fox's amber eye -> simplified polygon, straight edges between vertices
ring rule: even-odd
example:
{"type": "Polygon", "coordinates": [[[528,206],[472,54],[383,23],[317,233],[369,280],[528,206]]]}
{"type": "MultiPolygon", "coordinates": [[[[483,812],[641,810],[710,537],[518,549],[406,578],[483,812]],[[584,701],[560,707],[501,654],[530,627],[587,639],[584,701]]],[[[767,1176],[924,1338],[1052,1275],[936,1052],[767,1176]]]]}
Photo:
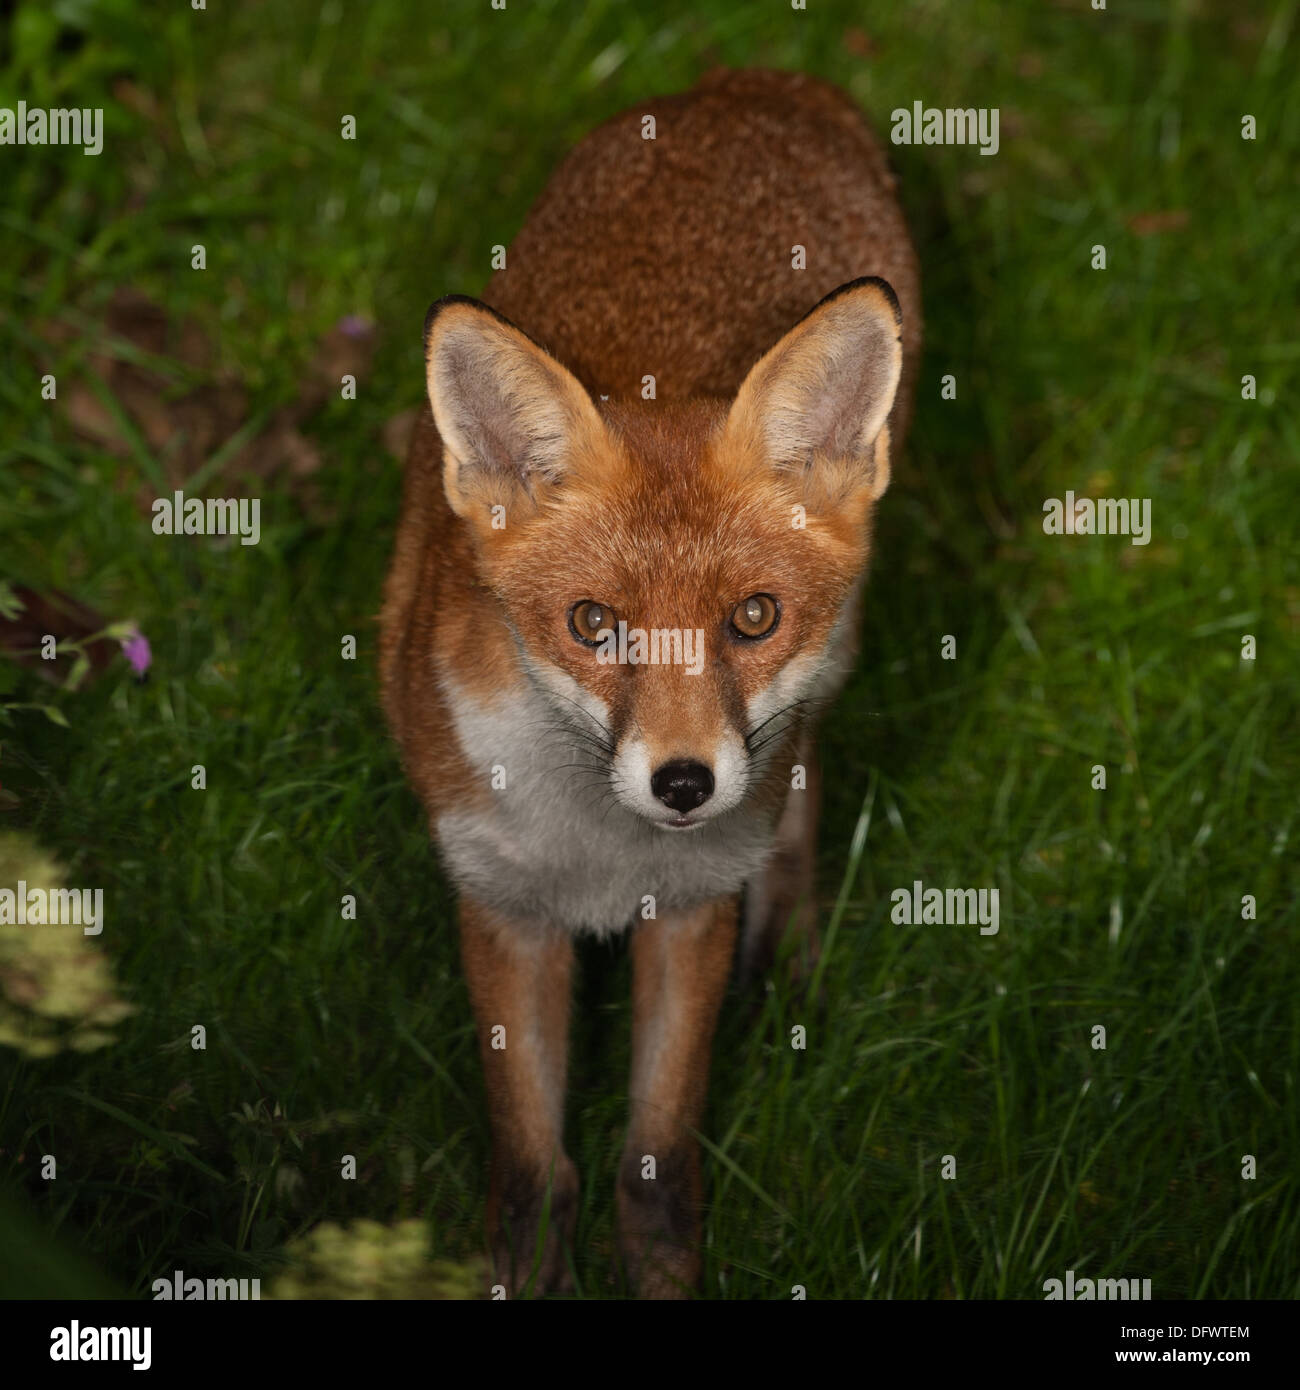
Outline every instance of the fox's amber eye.
{"type": "Polygon", "coordinates": [[[755,594],[739,603],[731,615],[731,626],[738,636],[748,639],[758,639],[768,635],[776,628],[780,615],[780,609],[776,599],[766,594],[755,594]]]}
{"type": "Polygon", "coordinates": [[[617,620],[610,606],[593,601],[582,601],[574,606],[569,615],[569,626],[572,633],[577,639],[587,645],[597,645],[605,632],[615,630],[617,620]]]}

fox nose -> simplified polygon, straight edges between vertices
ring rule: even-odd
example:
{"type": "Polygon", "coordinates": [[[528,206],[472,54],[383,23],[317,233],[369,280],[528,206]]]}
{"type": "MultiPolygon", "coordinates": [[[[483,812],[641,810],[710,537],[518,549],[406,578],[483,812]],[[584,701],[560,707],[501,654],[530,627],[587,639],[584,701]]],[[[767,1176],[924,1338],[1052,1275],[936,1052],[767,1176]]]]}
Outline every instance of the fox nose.
{"type": "Polygon", "coordinates": [[[690,812],[705,802],[713,793],[714,781],[711,771],[701,763],[690,761],[675,761],[663,765],[651,776],[651,788],[654,795],[672,809],[682,814],[690,812]]]}

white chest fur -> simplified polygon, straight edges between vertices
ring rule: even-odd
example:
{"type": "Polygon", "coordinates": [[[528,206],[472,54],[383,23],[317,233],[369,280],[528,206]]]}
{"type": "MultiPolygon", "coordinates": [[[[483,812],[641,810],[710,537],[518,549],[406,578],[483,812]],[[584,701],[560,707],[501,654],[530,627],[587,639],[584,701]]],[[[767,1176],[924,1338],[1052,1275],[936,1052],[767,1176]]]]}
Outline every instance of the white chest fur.
{"type": "Polygon", "coordinates": [[[518,697],[489,706],[449,689],[457,736],[480,785],[493,788],[490,808],[442,813],[435,828],[446,867],[457,885],[481,903],[513,919],[602,934],[618,932],[648,915],[648,903],[657,917],[736,893],[763,867],[772,846],[773,819],[745,803],[694,831],[677,833],[657,828],[616,801],[607,774],[593,750],[565,726],[541,693],[528,686],[518,697]]]}

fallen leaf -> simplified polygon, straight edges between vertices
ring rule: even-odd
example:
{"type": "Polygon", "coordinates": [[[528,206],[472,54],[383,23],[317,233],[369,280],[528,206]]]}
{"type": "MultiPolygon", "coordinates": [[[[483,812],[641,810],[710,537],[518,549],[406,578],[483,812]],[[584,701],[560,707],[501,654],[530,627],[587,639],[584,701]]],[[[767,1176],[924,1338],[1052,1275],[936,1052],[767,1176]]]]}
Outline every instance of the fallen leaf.
{"type": "MultiPolygon", "coordinates": [[[[22,605],[21,610],[11,616],[0,615],[0,652],[23,665],[33,668],[52,683],[62,685],[70,675],[76,660],[74,654],[62,651],[50,660],[41,656],[40,648],[47,635],[54,635],[60,644],[67,641],[78,642],[109,627],[110,621],[95,609],[56,589],[42,595],[27,587],[14,585],[13,592],[22,605]]],[[[98,676],[109,664],[120,647],[117,642],[105,637],[86,645],[85,652],[92,672],[98,676]]]]}
{"type": "Polygon", "coordinates": [[[879,44],[861,28],[855,26],[846,30],[843,36],[843,45],[847,51],[858,57],[865,58],[873,58],[879,51],[879,44]]]}
{"type": "Polygon", "coordinates": [[[402,461],[406,459],[415,425],[426,408],[422,406],[410,408],[401,412],[387,421],[382,432],[383,443],[390,454],[402,461]]]}
{"type": "Polygon", "coordinates": [[[1168,210],[1138,213],[1131,215],[1127,220],[1127,225],[1136,236],[1143,237],[1168,231],[1180,230],[1188,224],[1189,216],[1187,209],[1168,210]]]}
{"type": "MultiPolygon", "coordinates": [[[[103,344],[90,353],[87,361],[159,464],[169,487],[177,490],[247,425],[251,405],[245,388],[233,374],[214,368],[215,352],[197,323],[171,320],[164,309],[133,289],[118,290],[103,317],[103,344]]],[[[373,323],[351,314],[340,320],[321,340],[294,399],[273,412],[261,429],[231,452],[205,490],[208,495],[247,496],[249,483],[267,483],[282,475],[299,482],[299,499],[305,511],[321,521],[319,494],[305,482],[321,468],[321,453],[300,427],[341,391],[343,376],[363,377],[371,365],[377,336],[373,323]]],[[[134,450],[127,431],[93,386],[80,379],[67,385],[62,394],[65,417],[76,433],[116,457],[128,459],[134,450]]],[[[37,332],[55,347],[65,347],[83,333],[78,325],[65,319],[40,325],[37,332]]],[[[147,516],[155,497],[153,486],[132,478],[138,508],[147,516]]]]}

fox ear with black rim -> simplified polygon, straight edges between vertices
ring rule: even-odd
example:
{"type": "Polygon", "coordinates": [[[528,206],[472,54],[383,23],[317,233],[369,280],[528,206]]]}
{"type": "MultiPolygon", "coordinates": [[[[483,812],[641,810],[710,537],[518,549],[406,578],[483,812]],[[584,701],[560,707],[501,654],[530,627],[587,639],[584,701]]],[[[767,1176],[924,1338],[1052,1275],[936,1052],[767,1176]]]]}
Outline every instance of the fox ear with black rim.
{"type": "Polygon", "coordinates": [[[428,395],[443,448],[444,489],[456,514],[488,527],[495,507],[531,509],[547,489],[559,485],[577,462],[601,442],[605,430],[588,394],[576,378],[518,328],[481,302],[458,295],[435,302],[426,319],[425,338],[428,395]]]}
{"type": "Polygon", "coordinates": [[[802,474],[812,489],[829,501],[864,492],[872,503],[885,492],[890,478],[888,418],[902,374],[901,315],[895,294],[886,281],[873,277],[852,281],[829,294],[756,363],[743,381],[726,423],[728,439],[747,452],[755,450],[776,470],[802,474]]]}

